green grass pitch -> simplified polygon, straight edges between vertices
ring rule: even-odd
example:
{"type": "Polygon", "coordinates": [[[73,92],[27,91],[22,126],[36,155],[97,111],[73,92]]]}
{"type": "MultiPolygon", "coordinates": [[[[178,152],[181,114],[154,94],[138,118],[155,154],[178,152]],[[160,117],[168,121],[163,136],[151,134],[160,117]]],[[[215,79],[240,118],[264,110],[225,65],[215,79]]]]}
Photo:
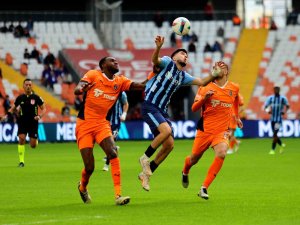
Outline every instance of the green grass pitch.
{"type": "Polygon", "coordinates": [[[77,186],[83,164],[75,143],[40,143],[37,149],[31,149],[26,144],[25,163],[25,168],[17,168],[18,161],[17,144],[0,144],[0,178],[1,182],[0,201],[0,225],[61,224],[90,224],[167,225],[207,224],[238,225],[279,225],[300,224],[300,160],[299,139],[283,139],[287,146],[284,154],[267,155],[271,145],[271,139],[243,139],[239,151],[232,155],[227,156],[222,169],[217,177],[208,190],[211,198],[207,201],[196,196],[198,191],[214,156],[212,149],[208,150],[198,164],[191,169],[189,189],[184,189],[181,185],[181,172],[185,156],[191,153],[192,140],[175,140],[175,148],[166,160],[157,170],[151,178],[151,191],[147,192],[143,190],[137,176],[141,169],[138,160],[151,141],[130,141],[119,141],[122,173],[122,183],[123,195],[128,195],[132,198],[130,204],[125,206],[115,206],[112,181],[110,172],[102,172],[104,154],[99,146],[95,147],[96,168],[88,186],[93,202],[88,205],[83,204],[78,193],[77,186]]]}

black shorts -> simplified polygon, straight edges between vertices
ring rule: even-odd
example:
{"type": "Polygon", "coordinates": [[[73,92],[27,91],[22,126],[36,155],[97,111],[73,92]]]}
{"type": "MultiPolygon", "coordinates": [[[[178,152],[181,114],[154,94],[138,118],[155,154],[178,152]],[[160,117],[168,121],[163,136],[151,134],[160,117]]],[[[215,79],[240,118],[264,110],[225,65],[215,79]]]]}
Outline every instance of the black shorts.
{"type": "Polygon", "coordinates": [[[18,136],[19,134],[23,134],[27,135],[28,134],[30,138],[34,138],[37,139],[38,137],[38,123],[37,121],[33,121],[28,123],[29,122],[19,121],[18,122],[18,136]]]}
{"type": "Polygon", "coordinates": [[[277,134],[281,126],[281,123],[279,122],[273,122],[272,120],[271,124],[272,130],[274,134],[277,134]]]}
{"type": "Polygon", "coordinates": [[[173,129],[172,124],[167,115],[163,113],[155,106],[149,103],[145,102],[143,102],[142,107],[142,115],[143,119],[149,126],[151,131],[155,138],[159,134],[158,127],[161,124],[165,122],[167,122],[172,130],[172,137],[174,137],[173,129]]]}

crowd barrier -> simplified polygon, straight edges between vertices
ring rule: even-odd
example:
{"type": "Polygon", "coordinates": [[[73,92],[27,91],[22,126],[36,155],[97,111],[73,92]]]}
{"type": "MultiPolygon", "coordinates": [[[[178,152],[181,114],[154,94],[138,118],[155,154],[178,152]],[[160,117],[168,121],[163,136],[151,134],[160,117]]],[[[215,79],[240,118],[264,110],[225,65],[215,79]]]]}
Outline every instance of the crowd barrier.
{"type": "MultiPolygon", "coordinates": [[[[75,134],[76,123],[39,123],[38,136],[40,142],[72,142],[76,141],[75,134]]],[[[243,129],[236,129],[235,135],[240,138],[267,138],[273,135],[270,121],[262,120],[245,120],[243,129]]],[[[141,140],[152,139],[152,135],[148,126],[144,121],[129,121],[121,124],[121,128],[118,135],[119,140],[141,140]]],[[[197,121],[188,120],[186,121],[177,121],[172,123],[175,139],[192,139],[195,135],[197,121]]],[[[300,124],[299,120],[284,120],[280,131],[278,135],[281,137],[295,138],[300,137],[300,124]]],[[[17,124],[1,123],[0,126],[0,143],[6,143],[17,142],[17,132],[18,128],[17,124]]]]}

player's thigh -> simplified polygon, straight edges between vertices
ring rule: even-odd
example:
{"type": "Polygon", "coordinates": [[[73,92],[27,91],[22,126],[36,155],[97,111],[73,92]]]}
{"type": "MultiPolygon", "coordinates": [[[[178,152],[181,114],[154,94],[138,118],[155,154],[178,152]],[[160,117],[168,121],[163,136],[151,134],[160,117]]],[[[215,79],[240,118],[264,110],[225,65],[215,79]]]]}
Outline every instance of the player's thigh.
{"type": "Polygon", "coordinates": [[[228,149],[229,142],[229,138],[230,134],[229,131],[225,131],[218,134],[214,135],[212,142],[212,146],[214,150],[216,155],[220,157],[225,157],[227,149],[228,149]]]}
{"type": "Polygon", "coordinates": [[[105,138],[101,141],[100,145],[103,150],[110,160],[111,159],[116,158],[117,156],[116,148],[115,143],[113,139],[113,136],[109,136],[105,138]]]}
{"type": "Polygon", "coordinates": [[[167,119],[165,115],[164,115],[155,107],[150,105],[144,104],[142,106],[142,112],[143,120],[149,125],[150,129],[154,135],[155,136],[157,136],[158,135],[160,131],[158,129],[161,124],[166,124],[162,126],[164,127],[162,128],[166,128],[167,126],[167,130],[165,129],[162,131],[169,131],[169,133],[172,129],[171,122],[167,119]]]}
{"type": "Polygon", "coordinates": [[[107,121],[102,121],[99,125],[94,128],[95,141],[101,146],[101,142],[105,139],[109,137],[113,140],[113,137],[110,125],[111,124],[107,121]]]}
{"type": "Polygon", "coordinates": [[[89,125],[89,123],[85,123],[81,121],[79,122],[77,121],[76,125],[76,129],[75,133],[78,147],[79,149],[92,148],[94,147],[95,140],[94,133],[94,127],[89,125]]]}
{"type": "Polygon", "coordinates": [[[206,150],[210,147],[212,139],[211,135],[207,134],[206,133],[199,130],[198,129],[194,140],[194,141],[192,149],[192,154],[195,159],[199,159],[206,150]]]}

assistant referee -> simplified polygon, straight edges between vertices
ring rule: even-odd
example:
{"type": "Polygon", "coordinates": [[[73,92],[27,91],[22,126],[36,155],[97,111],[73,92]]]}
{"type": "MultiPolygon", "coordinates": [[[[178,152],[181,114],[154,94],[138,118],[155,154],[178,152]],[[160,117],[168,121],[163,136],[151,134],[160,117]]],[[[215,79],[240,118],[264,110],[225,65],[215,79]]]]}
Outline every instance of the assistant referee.
{"type": "MultiPolygon", "coordinates": [[[[35,94],[32,90],[32,83],[31,79],[25,79],[23,82],[24,94],[20,94],[16,99],[13,106],[9,110],[10,113],[17,113],[18,134],[19,144],[18,142],[19,163],[19,167],[25,167],[24,161],[25,145],[27,133],[30,138],[30,144],[31,148],[35,148],[37,146],[38,134],[38,121],[42,118],[46,111],[45,104],[42,98],[35,94]]],[[[0,120],[2,121],[6,119],[7,115],[0,120]]]]}

